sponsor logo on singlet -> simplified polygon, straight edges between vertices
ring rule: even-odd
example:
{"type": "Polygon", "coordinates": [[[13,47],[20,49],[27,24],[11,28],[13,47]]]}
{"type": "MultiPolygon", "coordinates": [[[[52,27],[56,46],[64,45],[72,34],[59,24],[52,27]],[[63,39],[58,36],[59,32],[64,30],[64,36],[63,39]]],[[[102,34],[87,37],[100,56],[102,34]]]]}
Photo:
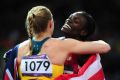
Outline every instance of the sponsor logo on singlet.
{"type": "Polygon", "coordinates": [[[42,56],[35,55],[37,56],[33,55],[35,56],[27,56],[23,57],[21,62],[20,69],[22,73],[23,76],[46,76],[51,77],[52,75],[52,65],[49,60],[45,54],[40,55],[42,56]]]}

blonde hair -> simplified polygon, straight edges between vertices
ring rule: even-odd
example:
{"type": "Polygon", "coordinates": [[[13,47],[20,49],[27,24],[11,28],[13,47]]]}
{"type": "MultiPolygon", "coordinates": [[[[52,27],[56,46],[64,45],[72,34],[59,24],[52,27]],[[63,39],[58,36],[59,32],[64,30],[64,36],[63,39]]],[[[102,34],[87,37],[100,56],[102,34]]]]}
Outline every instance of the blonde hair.
{"type": "Polygon", "coordinates": [[[32,54],[32,42],[31,38],[32,39],[33,36],[40,33],[45,31],[47,29],[48,21],[52,19],[53,17],[51,12],[47,7],[43,6],[38,6],[34,7],[28,12],[26,20],[26,24],[25,22],[27,31],[30,41],[31,40],[31,44],[30,49],[32,54]]]}

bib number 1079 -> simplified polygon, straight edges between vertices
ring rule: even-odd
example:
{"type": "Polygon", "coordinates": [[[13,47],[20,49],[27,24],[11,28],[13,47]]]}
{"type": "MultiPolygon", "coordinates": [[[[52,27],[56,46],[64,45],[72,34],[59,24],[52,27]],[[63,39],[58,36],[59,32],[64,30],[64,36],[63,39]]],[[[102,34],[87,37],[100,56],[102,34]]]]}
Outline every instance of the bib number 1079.
{"type": "Polygon", "coordinates": [[[36,71],[34,70],[38,71],[39,71],[39,70],[41,66],[45,68],[45,71],[47,71],[48,67],[49,69],[50,63],[49,61],[38,61],[34,62],[36,61],[31,61],[29,64],[28,61],[25,61],[25,70],[28,71],[28,67],[31,71],[36,71]]]}
{"type": "Polygon", "coordinates": [[[24,59],[23,61],[22,59],[21,68],[22,72],[25,73],[51,73],[52,71],[52,66],[48,60],[42,59],[24,59]]]}

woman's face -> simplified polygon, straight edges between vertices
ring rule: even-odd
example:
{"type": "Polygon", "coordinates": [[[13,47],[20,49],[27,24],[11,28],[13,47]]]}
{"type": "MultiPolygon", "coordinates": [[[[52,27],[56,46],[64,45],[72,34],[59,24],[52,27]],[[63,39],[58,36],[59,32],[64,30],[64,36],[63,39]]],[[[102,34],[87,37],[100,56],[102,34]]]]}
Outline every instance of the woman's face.
{"type": "Polygon", "coordinates": [[[66,19],[65,23],[62,28],[62,30],[61,28],[62,32],[69,33],[67,34],[71,35],[75,36],[79,34],[80,36],[80,33],[84,24],[82,23],[82,19],[85,19],[83,17],[75,13],[74,13],[70,15],[68,19],[66,19]]]}

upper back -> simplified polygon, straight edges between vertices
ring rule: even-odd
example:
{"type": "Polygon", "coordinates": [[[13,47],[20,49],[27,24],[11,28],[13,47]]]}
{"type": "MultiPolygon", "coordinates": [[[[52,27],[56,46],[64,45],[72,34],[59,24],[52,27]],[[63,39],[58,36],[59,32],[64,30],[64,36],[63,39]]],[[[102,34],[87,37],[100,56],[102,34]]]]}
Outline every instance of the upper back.
{"type": "MultiPolygon", "coordinates": [[[[29,46],[30,42],[29,40],[28,40],[20,44],[18,51],[18,59],[19,57],[18,61],[19,59],[20,68],[20,72],[19,72],[21,79],[36,79],[41,78],[39,79],[43,78],[39,76],[40,77],[33,77],[25,76],[21,75],[24,73],[24,70],[21,69],[24,69],[20,66],[24,66],[21,64],[24,64],[24,60],[27,58],[26,62],[27,61],[29,61],[39,59],[38,61],[43,60],[44,61],[42,57],[45,53],[47,55],[45,55],[47,60],[51,62],[52,63],[51,66],[53,67],[48,69],[52,69],[52,74],[51,78],[53,78],[57,76],[62,74],[64,69],[63,64],[63,62],[61,66],[58,65],[61,63],[62,62],[59,62],[60,61],[62,60],[59,60],[59,57],[58,60],[56,60],[57,55],[58,56],[56,51],[56,54],[54,51],[58,50],[55,48],[55,47],[57,43],[56,41],[58,40],[54,39],[50,38],[52,39],[50,39],[43,43],[43,44],[39,53],[37,54],[39,55],[40,53],[41,56],[28,56],[26,55],[31,55],[29,53],[30,49],[29,51],[30,44],[29,46]],[[27,56],[26,58],[22,56],[27,56]],[[54,61],[59,61],[58,62],[56,62],[54,61]],[[31,59],[30,57],[31,57],[33,58],[31,59]],[[57,63],[57,65],[55,64],[56,63],[57,63]],[[30,60],[28,60],[29,58],[30,60]]],[[[43,79],[47,80],[46,79],[45,76],[43,79]]],[[[36,53],[35,55],[37,55],[36,53]]]]}

